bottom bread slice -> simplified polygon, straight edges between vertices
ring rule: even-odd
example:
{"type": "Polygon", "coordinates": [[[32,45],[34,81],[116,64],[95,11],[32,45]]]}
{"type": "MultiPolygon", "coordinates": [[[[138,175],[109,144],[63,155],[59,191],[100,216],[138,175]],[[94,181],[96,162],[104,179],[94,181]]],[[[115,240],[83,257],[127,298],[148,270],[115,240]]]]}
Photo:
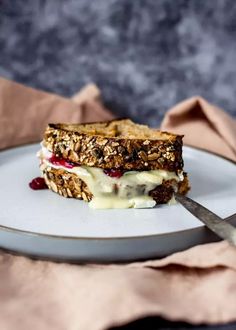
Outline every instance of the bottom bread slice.
{"type": "MultiPolygon", "coordinates": [[[[88,202],[88,201],[92,200],[93,196],[85,182],[80,179],[76,174],[69,172],[63,169],[57,169],[50,167],[45,167],[42,172],[47,185],[53,191],[65,197],[74,198],[80,199],[88,202]]],[[[154,189],[150,191],[149,195],[155,200],[157,204],[161,204],[169,202],[173,196],[174,188],[181,194],[186,194],[190,188],[188,178],[186,173],[184,173],[184,181],[179,182],[173,179],[164,181],[154,189]]]]}

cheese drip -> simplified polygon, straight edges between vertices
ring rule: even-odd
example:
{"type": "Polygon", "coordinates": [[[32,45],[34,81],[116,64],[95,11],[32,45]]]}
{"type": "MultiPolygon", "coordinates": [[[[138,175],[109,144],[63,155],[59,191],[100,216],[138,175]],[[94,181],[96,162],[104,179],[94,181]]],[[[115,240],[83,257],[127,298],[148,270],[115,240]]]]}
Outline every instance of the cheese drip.
{"type": "Polygon", "coordinates": [[[161,185],[164,180],[170,180],[174,179],[178,182],[183,180],[183,172],[177,175],[176,173],[163,170],[137,171],[127,171],[119,178],[114,178],[109,176],[104,173],[103,169],[94,167],[82,166],[76,166],[72,168],[68,168],[50,163],[48,159],[49,153],[47,150],[42,149],[38,155],[42,161],[42,168],[45,166],[57,169],[62,169],[68,172],[76,174],[79,178],[85,182],[93,196],[92,200],[89,202],[89,206],[95,209],[118,208],[148,208],[155,207],[156,203],[148,193],[159,185],[161,185]]]}

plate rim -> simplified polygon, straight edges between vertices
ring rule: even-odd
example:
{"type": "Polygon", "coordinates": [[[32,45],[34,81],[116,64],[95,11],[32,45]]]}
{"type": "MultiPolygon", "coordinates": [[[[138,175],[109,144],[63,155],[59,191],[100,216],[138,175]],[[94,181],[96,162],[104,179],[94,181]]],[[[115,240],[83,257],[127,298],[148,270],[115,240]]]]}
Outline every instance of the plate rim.
{"type": "MultiPolygon", "coordinates": [[[[166,235],[175,235],[176,233],[180,233],[178,234],[194,231],[198,228],[204,227],[204,225],[195,228],[187,229],[182,230],[173,232],[165,233],[150,235],[130,236],[122,237],[116,236],[118,237],[89,237],[71,236],[55,235],[43,233],[39,233],[21,229],[14,228],[6,226],[0,224],[0,229],[11,233],[20,234],[24,234],[31,237],[33,236],[40,237],[55,239],[59,239],[68,240],[68,239],[75,240],[92,240],[96,241],[103,240],[101,241],[107,240],[105,241],[114,240],[134,240],[146,238],[154,238],[166,235]]],[[[203,148],[198,147],[188,144],[184,144],[183,146],[195,150],[204,152],[208,154],[213,155],[229,162],[236,165],[236,161],[216,153],[217,152],[210,151],[203,148]]],[[[33,146],[38,142],[34,142],[15,146],[13,146],[0,150],[0,154],[2,152],[8,151],[22,147],[33,146]]],[[[227,219],[231,217],[230,215],[227,219]]]]}

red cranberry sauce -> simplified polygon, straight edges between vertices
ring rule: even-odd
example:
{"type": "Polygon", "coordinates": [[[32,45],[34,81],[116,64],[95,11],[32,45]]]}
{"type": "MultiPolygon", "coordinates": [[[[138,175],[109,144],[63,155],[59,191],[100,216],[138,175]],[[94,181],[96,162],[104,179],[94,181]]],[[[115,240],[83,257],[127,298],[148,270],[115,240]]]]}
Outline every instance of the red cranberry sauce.
{"type": "Polygon", "coordinates": [[[48,189],[48,186],[47,186],[45,181],[44,178],[40,177],[38,177],[34,179],[29,183],[30,188],[34,190],[48,189]]]}
{"type": "MultiPolygon", "coordinates": [[[[51,163],[57,166],[62,166],[70,169],[76,166],[80,166],[80,164],[71,161],[57,156],[55,155],[53,155],[47,160],[51,163]]],[[[113,178],[119,178],[126,172],[120,169],[104,169],[104,173],[109,176],[113,178]]]]}
{"type": "Polygon", "coordinates": [[[119,177],[123,176],[124,172],[123,170],[117,169],[106,169],[105,168],[104,173],[107,175],[113,178],[121,178],[119,177]]]}
{"type": "Polygon", "coordinates": [[[70,169],[76,166],[80,166],[78,165],[80,164],[72,162],[68,160],[55,156],[57,155],[53,155],[47,160],[50,162],[55,165],[60,166],[62,166],[70,169]]]}

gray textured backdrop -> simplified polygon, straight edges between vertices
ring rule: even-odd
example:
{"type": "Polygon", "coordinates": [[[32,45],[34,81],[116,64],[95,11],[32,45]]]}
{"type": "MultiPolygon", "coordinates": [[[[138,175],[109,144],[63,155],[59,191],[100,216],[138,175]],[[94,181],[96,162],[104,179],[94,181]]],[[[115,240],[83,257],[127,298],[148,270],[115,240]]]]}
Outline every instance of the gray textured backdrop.
{"type": "Polygon", "coordinates": [[[32,86],[70,96],[86,83],[94,81],[102,90],[106,104],[115,112],[121,115],[128,115],[141,122],[157,125],[168,108],[182,99],[198,94],[217,104],[236,116],[235,100],[236,94],[236,0],[98,0],[94,1],[84,0],[23,0],[0,0],[0,75],[7,77],[32,86]]]}

